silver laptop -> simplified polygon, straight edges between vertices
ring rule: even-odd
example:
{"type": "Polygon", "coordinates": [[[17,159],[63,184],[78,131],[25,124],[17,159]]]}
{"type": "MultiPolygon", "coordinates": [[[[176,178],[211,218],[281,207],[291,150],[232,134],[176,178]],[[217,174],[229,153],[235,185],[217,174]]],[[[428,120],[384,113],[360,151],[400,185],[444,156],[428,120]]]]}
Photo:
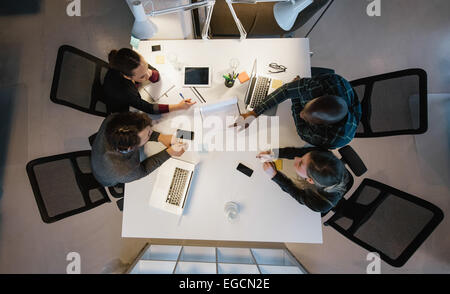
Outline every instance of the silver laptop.
{"type": "Polygon", "coordinates": [[[255,59],[253,66],[252,72],[250,77],[249,86],[246,93],[245,98],[245,102],[248,111],[252,111],[259,103],[271,93],[275,90],[272,86],[273,79],[269,77],[257,75],[257,60],[255,59]]]}
{"type": "Polygon", "coordinates": [[[183,161],[178,159],[170,158],[159,168],[157,178],[153,188],[149,203],[152,206],[165,211],[179,215],[183,213],[185,207],[188,199],[190,187],[195,169],[195,164],[183,161]]]}

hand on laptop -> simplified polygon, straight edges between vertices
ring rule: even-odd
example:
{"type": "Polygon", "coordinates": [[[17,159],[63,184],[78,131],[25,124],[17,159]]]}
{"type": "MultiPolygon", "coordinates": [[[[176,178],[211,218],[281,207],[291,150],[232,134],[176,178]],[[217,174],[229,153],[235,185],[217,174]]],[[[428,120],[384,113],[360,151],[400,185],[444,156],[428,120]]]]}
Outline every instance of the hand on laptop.
{"type": "Polygon", "coordinates": [[[235,127],[239,126],[240,127],[239,130],[240,131],[247,128],[250,124],[256,117],[256,115],[254,111],[250,111],[240,115],[236,120],[236,122],[232,125],[229,127],[235,127]]]}
{"type": "Polygon", "coordinates": [[[187,147],[185,143],[182,143],[178,142],[174,144],[169,148],[167,149],[167,153],[168,152],[170,156],[174,156],[178,157],[182,155],[185,151],[186,147],[187,147]]]}

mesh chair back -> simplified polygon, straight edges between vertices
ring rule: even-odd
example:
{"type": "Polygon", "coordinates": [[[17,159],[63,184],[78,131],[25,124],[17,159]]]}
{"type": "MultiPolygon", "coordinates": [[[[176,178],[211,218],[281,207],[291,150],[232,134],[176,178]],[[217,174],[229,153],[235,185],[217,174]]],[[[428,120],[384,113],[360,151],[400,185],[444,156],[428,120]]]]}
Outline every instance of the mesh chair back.
{"type": "Polygon", "coordinates": [[[358,127],[355,137],[376,137],[409,134],[419,134],[424,133],[427,129],[427,75],[425,71],[421,69],[409,69],[360,79],[350,82],[362,105],[362,116],[360,125],[358,127]]]}
{"type": "Polygon", "coordinates": [[[353,195],[347,201],[341,201],[335,214],[324,224],[332,227],[352,241],[371,252],[378,252],[383,260],[392,266],[399,267],[403,266],[443,219],[443,211],[429,202],[376,181],[365,178],[353,195]]]}
{"type": "Polygon", "coordinates": [[[71,107],[84,112],[104,117],[108,116],[107,109],[103,97],[102,83],[108,69],[108,63],[96,57],[71,46],[64,45],[59,48],[54,74],[50,98],[55,103],[71,107]]]}
{"type": "Polygon", "coordinates": [[[82,151],[69,153],[36,159],[28,163],[26,168],[36,201],[43,221],[47,223],[51,223],[62,219],[88,210],[110,201],[104,188],[97,182],[92,174],[90,162],[90,157],[91,151],[82,151]]]}

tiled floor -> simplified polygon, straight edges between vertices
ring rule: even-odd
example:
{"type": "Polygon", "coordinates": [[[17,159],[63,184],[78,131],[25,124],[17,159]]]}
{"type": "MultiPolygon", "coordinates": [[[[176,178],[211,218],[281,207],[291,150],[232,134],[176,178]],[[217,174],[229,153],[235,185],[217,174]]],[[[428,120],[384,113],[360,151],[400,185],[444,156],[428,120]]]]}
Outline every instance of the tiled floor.
{"type": "MultiPolygon", "coordinates": [[[[381,17],[369,17],[365,10],[370,1],[336,0],[329,9],[310,35],[311,49],[314,53],[311,66],[334,68],[340,74],[349,80],[399,70],[418,67],[426,70],[428,75],[428,93],[450,93],[450,58],[448,53],[450,49],[450,19],[447,12],[450,11],[450,2],[438,0],[428,1],[415,0],[381,1],[381,17]]],[[[369,170],[363,177],[371,178],[418,196],[439,206],[447,215],[450,211],[449,145],[437,136],[426,137],[431,141],[426,149],[417,147],[422,145],[422,137],[406,136],[372,139],[354,139],[350,145],[359,153],[369,170]],[[434,164],[429,158],[435,152],[442,151],[442,145],[447,147],[447,154],[435,154],[434,164]],[[436,163],[440,159],[445,162],[441,165],[436,163]]],[[[323,228],[324,241],[323,245],[288,244],[288,246],[311,272],[322,273],[365,273],[369,261],[366,261],[367,251],[349,241],[328,226],[323,228]]],[[[450,243],[448,218],[444,218],[443,222],[403,268],[397,269],[382,262],[381,273],[450,273],[450,254],[447,249],[450,243]]],[[[429,110],[430,128],[427,135],[440,130],[450,138],[450,125],[448,119],[443,119],[437,124],[431,123],[437,113],[435,108],[429,110]]],[[[315,18],[295,33],[296,37],[304,37],[315,18]]],[[[357,179],[351,193],[363,179],[357,179]]],[[[448,99],[444,107],[449,107],[448,99]]]]}
{"type": "MultiPolygon", "coordinates": [[[[96,131],[102,119],[51,103],[49,99],[51,81],[58,47],[63,44],[70,44],[104,59],[110,49],[128,46],[133,17],[124,0],[82,0],[82,17],[67,17],[66,12],[67,1],[43,0],[37,13],[0,16],[0,109],[2,122],[0,132],[2,139],[0,146],[0,273],[64,273],[67,265],[66,254],[73,251],[80,253],[82,260],[82,273],[99,273],[118,258],[129,263],[148,240],[121,239],[121,214],[113,204],[106,204],[85,213],[68,218],[53,224],[42,223],[25,171],[25,165],[29,160],[39,157],[89,148],[87,137],[96,131]]],[[[382,16],[371,18],[365,12],[368,1],[340,0],[335,2],[310,36],[313,66],[332,67],[349,80],[360,77],[411,67],[422,67],[429,73],[429,93],[450,93],[450,35],[449,0],[410,0],[382,1],[382,16]]],[[[449,213],[450,180],[425,174],[420,162],[425,156],[417,151],[417,143],[412,135],[377,139],[355,139],[352,143],[369,168],[367,176],[419,196],[434,203],[449,213]]],[[[320,245],[288,244],[290,248],[311,273],[364,273],[367,265],[366,256],[367,252],[344,238],[332,229],[324,227],[324,243],[320,245]]],[[[421,273],[450,273],[450,238],[448,234],[449,222],[447,217],[432,235],[402,269],[394,269],[383,263],[381,272],[421,273]]],[[[306,28],[297,32],[297,36],[303,36],[306,28]]]]}

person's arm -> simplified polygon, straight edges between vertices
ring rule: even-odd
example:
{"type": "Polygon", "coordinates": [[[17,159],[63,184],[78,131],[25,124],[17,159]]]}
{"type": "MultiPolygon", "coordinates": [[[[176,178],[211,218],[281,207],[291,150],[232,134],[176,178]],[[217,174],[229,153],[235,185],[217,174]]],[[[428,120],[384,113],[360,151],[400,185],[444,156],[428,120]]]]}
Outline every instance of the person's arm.
{"type": "Polygon", "coordinates": [[[285,84],[267,96],[261,103],[257,105],[253,111],[258,116],[265,111],[272,108],[281,103],[287,99],[292,99],[303,98],[304,91],[308,89],[310,85],[313,80],[309,78],[295,78],[292,82],[285,84]]]}
{"type": "Polygon", "coordinates": [[[136,96],[132,95],[134,96],[128,98],[129,104],[131,106],[137,109],[147,113],[150,114],[160,114],[169,112],[169,105],[165,104],[153,104],[148,102],[144,100],[140,96],[136,96]]]}
{"type": "Polygon", "coordinates": [[[285,147],[287,148],[274,149],[272,150],[276,158],[294,159],[294,157],[301,157],[309,152],[314,151],[325,151],[327,150],[322,148],[316,147],[299,147],[301,148],[293,147],[285,147]]]}
{"type": "Polygon", "coordinates": [[[265,111],[272,108],[286,100],[289,97],[288,94],[287,88],[289,84],[285,84],[270,94],[260,103],[253,109],[253,113],[251,114],[256,117],[263,113],[265,111]]]}
{"type": "Polygon", "coordinates": [[[167,160],[171,157],[166,149],[154,155],[149,157],[143,161],[134,169],[119,179],[118,178],[118,182],[125,183],[131,182],[139,179],[146,176],[152,172],[160,166],[167,160]]]}

